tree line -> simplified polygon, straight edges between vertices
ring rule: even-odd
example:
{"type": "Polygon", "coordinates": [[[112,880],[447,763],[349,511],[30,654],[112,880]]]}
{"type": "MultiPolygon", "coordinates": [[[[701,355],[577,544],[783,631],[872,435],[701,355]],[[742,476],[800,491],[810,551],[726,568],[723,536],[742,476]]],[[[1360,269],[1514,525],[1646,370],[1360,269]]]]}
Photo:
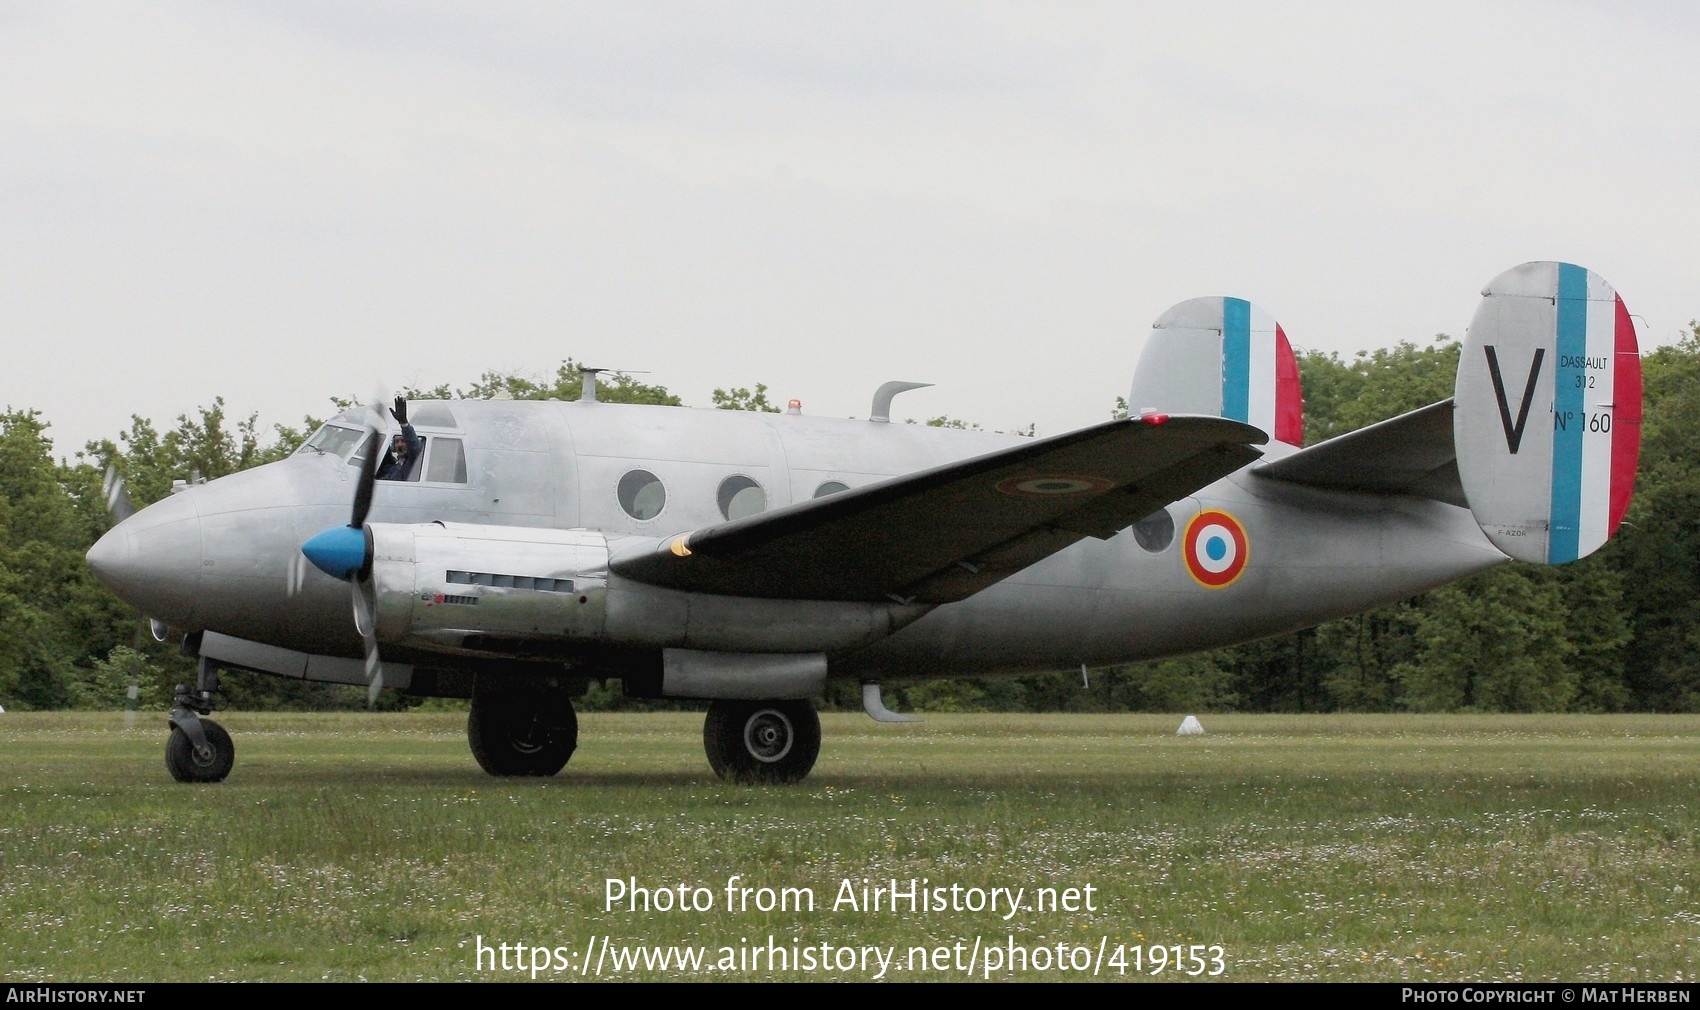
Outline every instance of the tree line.
{"type": "MultiPolygon", "coordinates": [[[[1085,685],[1072,675],[926,681],[888,687],[887,700],[920,710],[1355,712],[1694,711],[1700,708],[1700,460],[1694,450],[1700,423],[1700,323],[1682,341],[1643,355],[1645,410],[1639,478],[1628,519],[1619,536],[1589,558],[1560,568],[1509,564],[1417,597],[1308,630],[1222,650],[1093,672],[1085,685]]],[[[316,418],[262,432],[254,415],[233,418],[221,397],[164,427],[134,416],[127,430],[56,459],[47,420],[31,409],[0,412],[0,706],[21,709],[167,707],[173,683],[192,678],[192,662],[145,633],[140,617],[93,579],[82,556],[111,524],[102,490],[103,469],[112,463],[138,507],[169,494],[174,481],[211,479],[285,457],[320,424],[316,418]]],[[[1308,445],[1450,396],[1460,345],[1442,335],[1424,346],[1408,342],[1351,357],[1311,352],[1300,357],[1308,445]]],[[[243,708],[363,708],[365,690],[237,674],[225,678],[232,705],[243,708]]],[[[546,378],[490,371],[468,386],[403,390],[409,398],[578,399],[583,372],[570,358],[546,378]]],[[[599,400],[678,405],[677,395],[623,373],[600,375],[599,400]]],[[[764,385],[714,390],[710,403],[724,409],[775,410],[764,385]]],[[[856,685],[834,686],[828,703],[859,708],[856,685]]],[[[584,707],[626,706],[615,690],[595,689],[584,707]]],[[[966,427],[942,416],[925,424],[966,427]]],[[[355,400],[331,398],[339,410],[355,400]]]]}

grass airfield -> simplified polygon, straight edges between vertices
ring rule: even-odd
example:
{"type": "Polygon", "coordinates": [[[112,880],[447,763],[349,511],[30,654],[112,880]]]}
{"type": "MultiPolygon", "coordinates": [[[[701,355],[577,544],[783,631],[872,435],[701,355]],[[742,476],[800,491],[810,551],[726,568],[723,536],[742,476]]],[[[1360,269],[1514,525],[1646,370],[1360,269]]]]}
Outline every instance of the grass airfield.
{"type": "Polygon", "coordinates": [[[1205,737],[1175,737],[1180,715],[933,715],[917,726],[879,726],[860,714],[825,714],[822,758],[805,784],[779,788],[732,787],[715,780],[701,751],[701,714],[584,714],[574,761],[555,779],[494,780],[476,768],[459,714],[220,714],[238,749],[232,777],[211,787],[174,784],[163,767],[164,715],[151,712],[126,730],[123,714],[0,714],[0,981],[531,980],[538,948],[546,963],[535,979],[874,979],[879,966],[803,965],[805,948],[896,949],[885,980],[1580,981],[1692,982],[1700,970],[1700,716],[1202,716],[1205,737]],[[958,890],[954,908],[864,907],[871,889],[958,890]],[[700,948],[704,964],[612,963],[607,950],[700,948]],[[1021,889],[1021,908],[964,907],[995,888],[1021,889]],[[647,890],[647,911],[632,894],[608,907],[608,879],[647,890]],[[1054,907],[1035,907],[1039,888],[1053,888],[1054,907]],[[498,943],[517,948],[502,968],[498,943]]]}

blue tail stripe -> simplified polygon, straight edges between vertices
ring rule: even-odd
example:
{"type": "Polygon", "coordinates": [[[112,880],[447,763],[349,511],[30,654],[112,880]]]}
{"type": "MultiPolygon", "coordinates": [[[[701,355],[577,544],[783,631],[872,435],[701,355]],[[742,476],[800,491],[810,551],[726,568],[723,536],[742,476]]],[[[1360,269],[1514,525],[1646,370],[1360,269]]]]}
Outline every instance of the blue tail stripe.
{"type": "Polygon", "coordinates": [[[1580,529],[1583,440],[1587,419],[1584,389],[1586,371],[1587,271],[1579,266],[1561,263],[1558,267],[1558,285],[1555,378],[1553,452],[1548,561],[1557,565],[1578,559],[1580,529]]]}
{"type": "Polygon", "coordinates": [[[1222,377],[1222,415],[1229,419],[1250,423],[1249,409],[1251,362],[1250,303],[1243,299],[1223,298],[1222,377]]]}

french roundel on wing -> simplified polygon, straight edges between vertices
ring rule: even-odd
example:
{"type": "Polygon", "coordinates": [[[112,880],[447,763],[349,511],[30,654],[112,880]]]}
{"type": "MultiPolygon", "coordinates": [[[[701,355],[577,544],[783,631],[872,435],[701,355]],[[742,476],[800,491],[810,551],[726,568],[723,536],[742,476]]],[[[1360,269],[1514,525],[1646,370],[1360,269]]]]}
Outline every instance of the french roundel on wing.
{"type": "Polygon", "coordinates": [[[1183,541],[1183,559],[1189,573],[1199,584],[1212,589],[1220,589],[1232,584],[1243,572],[1249,557],[1249,542],[1243,526],[1232,516],[1223,511],[1207,510],[1194,517],[1188,524],[1183,541]]]}

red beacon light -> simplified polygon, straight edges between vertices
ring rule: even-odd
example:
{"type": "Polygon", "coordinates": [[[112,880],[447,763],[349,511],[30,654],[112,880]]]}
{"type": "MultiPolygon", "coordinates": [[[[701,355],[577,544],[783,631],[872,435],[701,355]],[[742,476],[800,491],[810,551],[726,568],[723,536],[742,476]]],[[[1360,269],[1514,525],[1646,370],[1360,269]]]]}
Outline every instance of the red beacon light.
{"type": "Polygon", "coordinates": [[[798,398],[790,398],[787,403],[786,413],[790,415],[800,415],[802,406],[802,401],[798,398]]]}
{"type": "Polygon", "coordinates": [[[1156,426],[1166,424],[1170,417],[1170,414],[1152,411],[1142,412],[1138,419],[1144,423],[1156,426]]]}

